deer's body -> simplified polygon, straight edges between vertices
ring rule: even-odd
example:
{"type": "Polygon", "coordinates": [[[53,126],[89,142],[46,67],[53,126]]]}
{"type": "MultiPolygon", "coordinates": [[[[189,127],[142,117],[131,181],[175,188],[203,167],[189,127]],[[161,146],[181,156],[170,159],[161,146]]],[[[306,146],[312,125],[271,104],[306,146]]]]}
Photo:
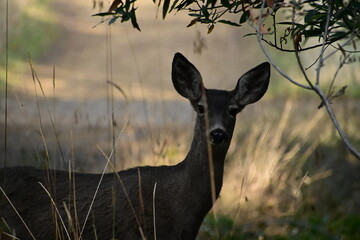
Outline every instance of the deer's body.
{"type": "MultiPolygon", "coordinates": [[[[222,185],[224,162],[235,124],[235,115],[247,105],[260,99],[267,89],[269,77],[269,64],[262,64],[241,77],[234,91],[208,90],[203,87],[200,72],[180,54],[174,56],[172,77],[175,88],[183,96],[189,99],[194,109],[198,113],[191,148],[185,159],[175,166],[138,167],[119,172],[118,175],[111,173],[104,176],[82,233],[82,239],[119,239],[160,239],[188,240],[195,239],[204,218],[213,205],[213,197],[218,198],[222,185]],[[212,193],[212,180],[216,193],[212,193]]],[[[75,240],[80,233],[101,176],[96,174],[82,174],[78,173],[70,175],[66,171],[41,170],[25,167],[0,169],[0,184],[36,239],[55,239],[56,234],[68,238],[57,216],[59,232],[57,232],[54,217],[59,215],[54,211],[49,197],[39,182],[51,193],[71,238],[75,240]]],[[[5,198],[1,198],[0,203],[0,215],[20,239],[29,239],[31,236],[18,216],[5,198]]]]}
{"type": "MultiPolygon", "coordinates": [[[[143,167],[120,172],[120,176],[125,186],[145,236],[149,239],[153,239],[153,192],[156,181],[155,198],[156,239],[195,239],[199,227],[205,215],[211,207],[211,195],[207,204],[193,201],[194,195],[190,190],[191,184],[181,181],[185,163],[174,166],[150,167],[143,167]],[[138,172],[140,172],[142,187],[143,212],[140,202],[138,172]],[[199,216],[196,220],[189,216],[199,216]]],[[[114,174],[106,174],[99,190],[83,233],[83,239],[95,239],[94,230],[98,239],[111,239],[113,235],[121,239],[141,239],[140,231],[132,210],[122,188],[117,180],[114,181],[114,174]],[[114,187],[115,185],[116,198],[113,198],[114,187]]],[[[26,167],[6,169],[9,181],[15,181],[19,182],[19,178],[24,179],[16,189],[4,189],[15,206],[37,239],[55,239],[55,225],[52,218],[53,214],[50,201],[48,195],[38,182],[42,182],[48,189],[46,182],[47,176],[46,171],[26,167]]],[[[80,229],[75,230],[69,235],[79,234],[82,227],[101,175],[87,174],[75,174],[74,179],[76,183],[75,193],[77,218],[72,213],[72,220],[79,223],[80,229]]],[[[55,171],[56,183],[56,198],[57,205],[64,220],[68,222],[63,202],[74,212],[73,192],[69,192],[69,173],[62,171],[55,171]]],[[[7,223],[11,226],[18,226],[16,236],[28,240],[30,236],[13,209],[8,206],[1,211],[6,217],[7,223]]],[[[198,195],[208,194],[204,192],[198,195]]]]}

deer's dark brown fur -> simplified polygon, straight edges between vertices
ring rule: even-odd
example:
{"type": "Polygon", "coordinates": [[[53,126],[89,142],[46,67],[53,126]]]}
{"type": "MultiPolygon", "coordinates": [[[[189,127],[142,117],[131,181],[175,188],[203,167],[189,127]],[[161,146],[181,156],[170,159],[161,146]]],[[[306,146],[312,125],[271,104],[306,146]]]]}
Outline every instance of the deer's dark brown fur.
{"type": "MultiPolygon", "coordinates": [[[[270,68],[269,63],[264,63],[249,71],[240,78],[234,90],[230,91],[205,89],[199,72],[182,54],[178,53],[174,57],[172,67],[172,78],[174,86],[178,93],[189,100],[197,115],[191,148],[183,161],[174,166],[138,167],[118,172],[118,177],[113,173],[105,175],[103,179],[86,223],[84,222],[101,175],[76,173],[70,175],[66,171],[40,170],[29,167],[15,167],[0,170],[1,187],[16,208],[31,232],[37,240],[67,239],[67,234],[63,227],[46,191],[39,183],[43,184],[53,197],[71,239],[78,239],[83,225],[82,240],[95,239],[103,240],[110,239],[153,239],[180,240],[188,240],[195,239],[204,218],[213,205],[209,157],[213,161],[215,197],[218,197],[222,186],[224,163],[235,125],[236,115],[247,105],[258,101],[265,93],[269,84],[270,68]]],[[[0,201],[0,215],[13,232],[7,232],[21,239],[31,239],[31,235],[6,199],[2,197],[0,201]]]]}

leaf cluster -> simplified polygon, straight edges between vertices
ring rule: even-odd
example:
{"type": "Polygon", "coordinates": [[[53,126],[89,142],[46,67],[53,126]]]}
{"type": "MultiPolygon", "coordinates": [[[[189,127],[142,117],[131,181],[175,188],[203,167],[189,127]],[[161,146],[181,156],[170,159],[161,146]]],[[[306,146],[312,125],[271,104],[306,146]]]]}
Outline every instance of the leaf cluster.
{"type": "Polygon", "coordinates": [[[175,0],[170,11],[175,10],[179,11],[184,10],[188,11],[188,14],[192,19],[188,25],[188,28],[196,23],[208,24],[208,33],[211,33],[217,23],[225,24],[231,26],[236,27],[240,27],[244,23],[250,18],[252,9],[260,8],[262,1],[260,0],[211,0],[202,1],[188,0],[177,1],[175,0]],[[229,17],[233,15],[236,17],[229,17]]]}
{"type": "Polygon", "coordinates": [[[108,20],[108,24],[110,25],[114,23],[119,19],[120,19],[122,23],[130,20],[132,24],[133,27],[138,30],[141,31],[139,24],[137,22],[136,13],[136,9],[135,4],[136,0],[126,0],[125,3],[123,1],[119,0],[114,0],[109,10],[108,11],[95,14],[92,16],[108,17],[110,17],[104,21],[108,20]]]}
{"type": "MultiPolygon", "coordinates": [[[[296,50],[304,50],[300,46],[302,42],[306,43],[309,38],[326,39],[327,45],[350,37],[360,39],[360,2],[357,0],[307,0],[303,1],[283,0],[265,0],[264,7],[262,0],[156,0],[152,2],[162,9],[162,16],[164,20],[170,12],[186,11],[191,19],[187,27],[189,27],[197,23],[208,24],[208,33],[212,32],[217,23],[224,24],[235,27],[240,27],[247,21],[257,24],[259,17],[254,13],[261,14],[263,19],[271,15],[274,19],[277,14],[291,13],[289,18],[291,21],[273,22],[273,32],[282,31],[277,34],[283,36],[281,42],[293,40],[295,43],[296,50]],[[286,25],[285,29],[276,27],[280,25],[286,25]],[[258,10],[262,7],[265,8],[260,11],[258,10]]],[[[140,27],[137,21],[135,4],[137,0],[114,0],[109,10],[95,15],[103,17],[108,16],[109,25],[121,18],[121,22],[131,21],[133,27],[140,31],[140,27]]],[[[281,50],[285,50],[280,47],[278,48],[276,44],[268,44],[281,50]]],[[[265,30],[260,34],[266,34],[271,32],[265,30]]]]}
{"type": "Polygon", "coordinates": [[[291,11],[292,11],[291,21],[280,22],[276,24],[282,24],[287,26],[286,30],[288,33],[285,37],[291,37],[295,42],[296,46],[300,47],[299,43],[304,39],[307,40],[311,38],[325,39],[328,44],[344,39],[351,35],[357,38],[360,38],[360,2],[356,0],[345,1],[341,0],[308,0],[306,1],[297,3],[293,2],[291,11]]]}

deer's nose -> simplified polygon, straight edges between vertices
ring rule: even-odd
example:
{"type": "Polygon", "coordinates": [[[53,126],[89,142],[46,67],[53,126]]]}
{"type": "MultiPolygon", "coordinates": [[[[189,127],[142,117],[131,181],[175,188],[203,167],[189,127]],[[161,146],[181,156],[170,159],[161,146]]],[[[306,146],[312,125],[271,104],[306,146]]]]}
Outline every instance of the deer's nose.
{"type": "Polygon", "coordinates": [[[216,145],[217,144],[221,144],[227,141],[227,135],[224,130],[220,129],[217,129],[213,131],[210,134],[210,139],[211,143],[216,145]]]}

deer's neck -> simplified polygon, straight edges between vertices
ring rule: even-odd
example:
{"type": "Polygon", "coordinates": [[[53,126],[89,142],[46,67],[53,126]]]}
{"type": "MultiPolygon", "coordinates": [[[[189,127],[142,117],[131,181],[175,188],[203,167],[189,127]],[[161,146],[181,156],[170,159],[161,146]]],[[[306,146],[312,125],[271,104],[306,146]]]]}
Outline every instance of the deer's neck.
{"type": "Polygon", "coordinates": [[[222,185],[223,178],[224,164],[225,159],[229,146],[230,140],[228,143],[217,145],[208,144],[208,140],[206,134],[207,131],[204,128],[202,124],[201,125],[198,120],[195,126],[194,136],[192,142],[191,148],[184,162],[186,170],[187,178],[188,182],[191,186],[192,189],[198,186],[197,193],[201,194],[204,196],[211,197],[211,177],[213,176],[215,185],[216,193],[216,199],[220,192],[222,185]],[[212,160],[213,174],[210,173],[211,169],[210,161],[212,160]],[[207,149],[210,147],[210,151],[207,149]]]}

